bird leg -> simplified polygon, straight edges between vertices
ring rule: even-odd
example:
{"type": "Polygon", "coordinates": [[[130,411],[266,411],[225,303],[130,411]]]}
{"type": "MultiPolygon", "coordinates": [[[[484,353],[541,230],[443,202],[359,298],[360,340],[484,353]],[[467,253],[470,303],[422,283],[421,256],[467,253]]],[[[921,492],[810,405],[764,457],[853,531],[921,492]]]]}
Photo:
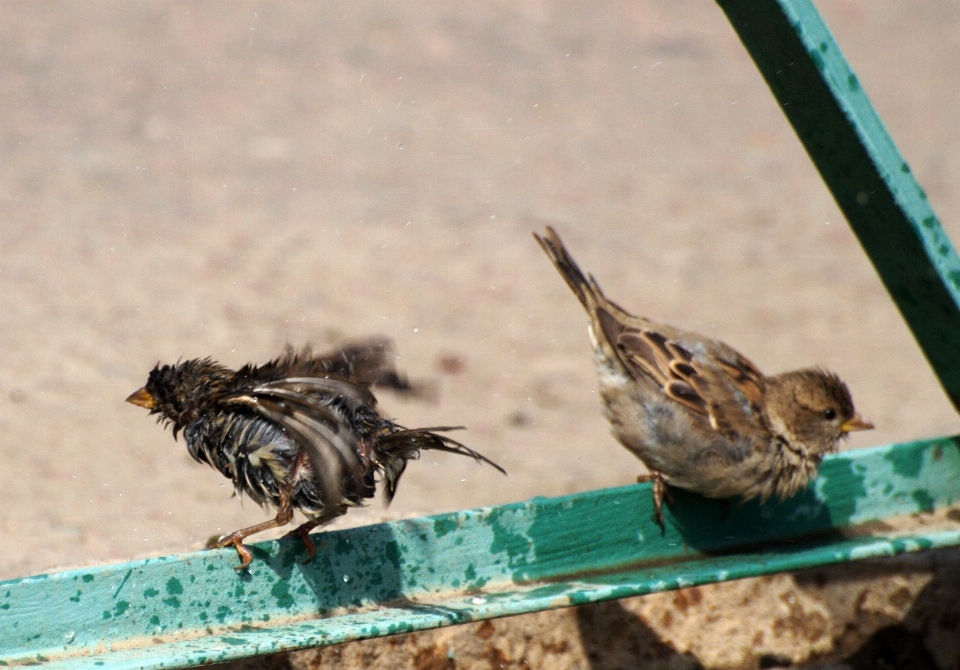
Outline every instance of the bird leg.
{"type": "Polygon", "coordinates": [[[322,525],[344,513],[343,507],[325,510],[319,516],[308,519],[307,521],[285,535],[284,537],[299,537],[307,550],[308,558],[302,562],[308,565],[315,557],[317,552],[317,548],[309,533],[313,528],[322,525]]]}
{"type": "MultiPolygon", "coordinates": [[[[309,534],[310,530],[335,518],[345,513],[345,509],[342,505],[336,508],[324,510],[319,516],[311,517],[304,523],[288,533],[283,537],[299,537],[307,550],[308,556],[304,564],[310,563],[316,555],[317,549],[315,544],[309,534]]],[[[297,479],[302,468],[308,465],[308,455],[301,450],[298,454],[296,461],[288,476],[288,481],[291,485],[297,479]]]]}
{"type": "Polygon", "coordinates": [[[230,545],[234,546],[241,558],[241,564],[235,568],[239,571],[245,569],[250,565],[253,559],[253,555],[249,548],[244,545],[243,540],[249,536],[273,528],[288,524],[293,518],[292,496],[289,487],[280,487],[280,501],[276,518],[247,528],[241,529],[223,537],[209,548],[222,548],[230,545]]]}
{"type": "Polygon", "coordinates": [[[674,500],[669,490],[664,477],[661,472],[653,470],[648,475],[640,475],[636,478],[638,483],[652,482],[653,495],[655,507],[656,520],[662,531],[665,535],[665,523],[662,511],[664,499],[671,508],[674,504],[674,500]]]}

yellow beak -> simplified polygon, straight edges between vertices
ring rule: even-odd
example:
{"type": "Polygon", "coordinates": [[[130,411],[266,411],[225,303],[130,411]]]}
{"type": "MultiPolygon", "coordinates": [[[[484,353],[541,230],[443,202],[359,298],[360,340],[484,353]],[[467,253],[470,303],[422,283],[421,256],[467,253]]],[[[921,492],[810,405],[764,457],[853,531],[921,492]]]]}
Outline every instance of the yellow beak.
{"type": "Polygon", "coordinates": [[[126,398],[126,402],[148,409],[154,409],[156,406],[156,400],[153,395],[148,392],[145,388],[141,388],[126,398]]]}
{"type": "Polygon", "coordinates": [[[849,432],[874,429],[874,425],[870,422],[865,420],[857,414],[856,416],[843,423],[840,428],[843,433],[847,433],[849,432]]]}

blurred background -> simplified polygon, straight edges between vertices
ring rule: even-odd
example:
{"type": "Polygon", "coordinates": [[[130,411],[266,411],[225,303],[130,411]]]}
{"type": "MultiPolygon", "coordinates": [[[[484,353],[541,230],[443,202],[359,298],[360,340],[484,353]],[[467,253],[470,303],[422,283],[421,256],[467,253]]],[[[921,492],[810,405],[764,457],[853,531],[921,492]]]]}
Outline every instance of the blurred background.
{"type": "MultiPolygon", "coordinates": [[[[395,339],[401,369],[440,385],[435,403],[416,403],[381,394],[384,413],[407,425],[465,424],[462,440],[507,467],[509,478],[455,456],[428,455],[411,465],[389,511],[378,501],[336,522],[351,525],[631,483],[644,468],[610,437],[600,409],[583,311],[529,234],[553,224],[583,267],[596,275],[609,296],[630,310],[725,340],[770,373],[820,363],[848,381],[859,410],[878,427],[845,443],[850,448],[957,432],[960,422],[804,151],[720,10],[709,0],[396,2],[343,2],[0,3],[0,579],[80,565],[196,549],[210,536],[262,521],[266,514],[250,502],[233,500],[230,482],[191,458],[146,412],[123,402],[157,362],[209,355],[231,367],[272,358],[288,343],[322,349],[355,337],[381,333],[395,339]]],[[[950,234],[960,236],[960,6],[947,0],[821,0],[817,4],[950,234]]]]}

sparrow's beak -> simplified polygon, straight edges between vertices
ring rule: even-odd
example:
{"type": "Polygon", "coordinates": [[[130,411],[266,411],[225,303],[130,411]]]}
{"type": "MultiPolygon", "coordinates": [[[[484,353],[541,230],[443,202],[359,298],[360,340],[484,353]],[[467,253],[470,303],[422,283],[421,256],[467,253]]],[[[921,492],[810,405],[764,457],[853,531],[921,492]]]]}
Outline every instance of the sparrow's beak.
{"type": "Polygon", "coordinates": [[[855,417],[844,422],[840,427],[842,432],[846,433],[855,431],[868,430],[874,429],[874,425],[870,422],[865,420],[857,414],[855,417]]]}
{"type": "Polygon", "coordinates": [[[154,409],[156,406],[156,400],[153,395],[148,392],[145,388],[141,388],[126,398],[126,402],[148,409],[154,409]]]}

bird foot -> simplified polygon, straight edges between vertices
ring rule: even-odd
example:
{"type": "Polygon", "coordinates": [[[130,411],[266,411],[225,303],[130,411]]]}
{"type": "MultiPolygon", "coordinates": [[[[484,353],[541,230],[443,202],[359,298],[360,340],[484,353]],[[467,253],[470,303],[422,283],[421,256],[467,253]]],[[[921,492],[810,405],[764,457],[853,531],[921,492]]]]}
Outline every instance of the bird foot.
{"type": "Polygon", "coordinates": [[[207,543],[207,547],[211,549],[223,548],[230,545],[234,546],[239,555],[242,563],[234,568],[239,572],[247,568],[253,562],[253,555],[250,549],[244,545],[243,540],[244,536],[235,532],[229,535],[222,537],[215,541],[212,537],[207,543]]]}
{"type": "Polygon", "coordinates": [[[656,520],[664,536],[666,531],[663,513],[663,504],[665,500],[671,508],[675,504],[664,477],[661,472],[654,471],[645,475],[638,475],[637,482],[642,483],[651,482],[653,485],[653,492],[656,520]]]}
{"type": "Polygon", "coordinates": [[[317,547],[309,533],[313,525],[304,524],[284,535],[285,538],[299,537],[306,548],[308,556],[303,562],[303,564],[308,564],[313,561],[317,553],[317,547]]]}

